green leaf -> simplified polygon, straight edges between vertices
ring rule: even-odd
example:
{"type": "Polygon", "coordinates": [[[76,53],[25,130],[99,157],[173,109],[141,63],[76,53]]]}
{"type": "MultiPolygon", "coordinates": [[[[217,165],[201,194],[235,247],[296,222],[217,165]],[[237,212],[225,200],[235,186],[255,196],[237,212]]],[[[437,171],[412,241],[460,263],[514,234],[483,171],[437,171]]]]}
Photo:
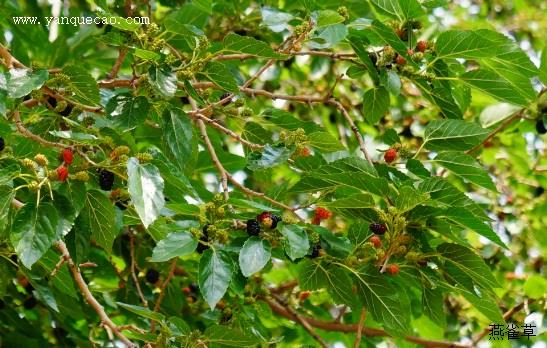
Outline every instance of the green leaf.
{"type": "Polygon", "coordinates": [[[425,145],[428,149],[436,151],[443,150],[449,150],[466,151],[481,143],[489,134],[489,129],[484,129],[477,124],[467,122],[460,120],[436,120],[430,122],[425,129],[424,138],[425,145]]]}
{"type": "Polygon", "coordinates": [[[446,151],[438,154],[433,160],[436,163],[444,167],[458,176],[475,184],[495,192],[497,192],[497,190],[487,171],[481,167],[479,163],[472,157],[463,153],[455,151],[446,151]]]}
{"type": "Polygon", "coordinates": [[[160,59],[161,55],[153,51],[146,50],[138,48],[133,49],[133,54],[137,57],[141,58],[145,60],[156,61],[160,59]]]}
{"type": "Polygon", "coordinates": [[[541,62],[539,72],[540,70],[539,76],[544,85],[547,85],[547,46],[545,46],[541,54],[541,62]]]}
{"type": "Polygon", "coordinates": [[[287,161],[293,153],[295,149],[290,149],[281,144],[272,146],[268,143],[264,148],[262,153],[250,153],[248,161],[248,165],[247,165],[250,170],[255,170],[269,168],[274,167],[287,161]]]}
{"type": "Polygon", "coordinates": [[[488,34],[489,30],[470,31],[450,30],[440,34],[435,44],[435,49],[438,59],[443,58],[468,58],[473,59],[486,57],[490,57],[498,52],[498,43],[490,39],[488,34]]]}
{"type": "Polygon", "coordinates": [[[237,329],[222,325],[214,325],[209,327],[205,330],[204,334],[207,338],[207,342],[213,344],[213,346],[242,347],[256,346],[258,340],[253,336],[241,331],[237,329]]]}
{"type": "Polygon", "coordinates": [[[54,130],[56,131],[49,131],[50,134],[57,137],[70,140],[75,143],[85,144],[90,145],[94,145],[101,144],[102,140],[97,137],[97,136],[90,134],[68,131],[54,130]]]}
{"type": "Polygon", "coordinates": [[[113,115],[113,122],[117,125],[125,130],[130,130],[142,124],[146,120],[150,107],[150,105],[146,97],[142,96],[134,97],[124,94],[111,99],[107,105],[107,111],[111,117],[113,115]]]}
{"type": "Polygon", "coordinates": [[[378,20],[374,20],[371,26],[367,29],[375,35],[379,40],[385,44],[390,46],[399,54],[406,59],[408,65],[416,67],[416,64],[407,53],[407,46],[395,33],[394,29],[378,20]]]}
{"type": "Polygon", "coordinates": [[[492,229],[489,224],[482,221],[474,215],[468,210],[464,208],[460,207],[454,207],[446,210],[443,215],[445,219],[447,219],[460,226],[466,228],[479,234],[485,237],[494,242],[500,246],[507,249],[507,247],[499,237],[492,229]]]}
{"type": "Polygon", "coordinates": [[[316,290],[326,288],[337,304],[344,304],[352,306],[356,304],[355,295],[352,288],[352,281],[346,270],[332,264],[328,265],[322,262],[317,262],[306,260],[300,268],[298,277],[299,285],[302,290],[316,290]]]}
{"type": "Polygon", "coordinates": [[[372,233],[369,229],[369,223],[361,220],[357,220],[356,222],[351,225],[348,231],[348,239],[352,242],[355,247],[365,242],[372,233]]]}
{"type": "Polygon", "coordinates": [[[414,83],[418,86],[424,97],[439,108],[444,116],[451,119],[462,119],[463,113],[460,107],[457,103],[452,92],[454,91],[448,88],[437,81],[433,81],[431,85],[424,80],[420,79],[413,79],[414,83]]]}
{"type": "Polygon", "coordinates": [[[103,192],[96,190],[90,190],[86,193],[84,206],[79,216],[81,220],[82,225],[91,231],[91,236],[99,246],[103,247],[108,252],[110,252],[112,247],[113,242],[118,233],[115,220],[115,213],[114,206],[103,192]]]}
{"type": "Polygon", "coordinates": [[[401,81],[397,73],[396,73],[392,71],[387,71],[386,73],[381,75],[382,81],[382,83],[389,92],[391,94],[397,97],[400,93],[401,87],[401,81]]]}
{"type": "Polygon", "coordinates": [[[234,93],[239,93],[239,88],[236,81],[230,72],[223,63],[215,62],[213,61],[208,63],[205,70],[201,73],[208,79],[219,87],[225,90],[234,93]]]}
{"type": "Polygon", "coordinates": [[[406,164],[406,168],[412,173],[417,176],[421,178],[427,178],[431,176],[431,174],[424,166],[420,161],[413,159],[408,159],[406,164]]]}
{"type": "Polygon", "coordinates": [[[124,303],[120,302],[116,302],[116,304],[125,309],[129,311],[138,315],[138,316],[157,321],[163,321],[164,319],[164,315],[155,311],[153,311],[145,307],[138,306],[124,303]]]}
{"type": "Polygon", "coordinates": [[[134,32],[138,31],[141,25],[139,23],[132,21],[128,21],[124,18],[118,16],[114,16],[110,14],[108,16],[108,23],[112,25],[114,27],[123,31],[127,31],[134,32]]]}
{"type": "Polygon", "coordinates": [[[208,14],[211,15],[213,14],[212,10],[213,6],[213,4],[212,0],[193,0],[192,3],[195,6],[199,9],[208,14]]]}
{"type": "Polygon", "coordinates": [[[311,226],[312,229],[320,235],[321,245],[324,250],[330,255],[340,258],[345,258],[351,253],[352,247],[350,241],[346,237],[337,235],[328,229],[321,226],[311,226]]]}
{"type": "Polygon", "coordinates": [[[24,207],[19,210],[15,216],[11,229],[11,241],[19,259],[25,267],[30,269],[34,263],[40,259],[54,243],[60,238],[62,233],[58,228],[59,218],[57,211],[51,203],[41,203],[38,207],[33,203],[27,203],[24,207]]]}
{"type": "Polygon", "coordinates": [[[366,193],[357,193],[348,196],[340,198],[330,202],[326,202],[322,203],[323,206],[331,208],[340,209],[349,208],[347,209],[366,208],[374,207],[375,203],[373,198],[370,194],[366,193]]]}
{"type": "Polygon", "coordinates": [[[466,289],[462,287],[457,287],[444,283],[439,283],[440,287],[446,290],[455,292],[461,294],[465,299],[471,303],[471,305],[484,315],[492,322],[503,325],[505,321],[495,299],[488,293],[484,292],[479,295],[466,289]]]}
{"type": "Polygon", "coordinates": [[[439,177],[428,177],[421,182],[419,186],[419,190],[425,193],[429,193],[431,198],[440,203],[442,207],[448,208],[455,207],[464,207],[475,216],[483,220],[487,220],[488,218],[482,209],[466,195],[444,179],[439,177]]]}
{"type": "Polygon", "coordinates": [[[8,222],[8,216],[12,202],[12,201],[15,196],[15,192],[11,186],[5,185],[0,185],[0,234],[3,229],[8,222]]]}
{"type": "Polygon", "coordinates": [[[73,98],[81,103],[91,105],[91,106],[100,105],[100,98],[99,89],[97,85],[97,82],[86,69],[81,66],[70,65],[63,68],[63,73],[67,75],[70,79],[65,86],[74,93],[73,98]]]}
{"type": "Polygon", "coordinates": [[[408,211],[425,202],[429,199],[429,195],[426,193],[422,193],[409,186],[402,186],[399,190],[399,194],[396,199],[395,203],[395,207],[397,208],[399,213],[403,213],[408,211]]]}
{"type": "Polygon", "coordinates": [[[391,285],[387,280],[385,275],[380,273],[376,268],[372,267],[368,269],[363,268],[353,274],[356,281],[358,295],[363,302],[365,307],[375,320],[383,324],[387,331],[397,336],[402,336],[408,333],[410,328],[410,313],[398,296],[397,288],[391,285]]]}
{"type": "Polygon", "coordinates": [[[522,106],[527,106],[531,100],[535,97],[535,92],[528,78],[516,75],[512,76],[507,75],[503,76],[494,71],[483,68],[467,72],[459,76],[459,79],[466,84],[479,90],[482,92],[500,100],[522,106]]]}
{"type": "Polygon", "coordinates": [[[400,19],[398,20],[411,19],[416,18],[424,14],[424,12],[419,2],[415,0],[371,0],[371,2],[374,6],[379,12],[390,17],[400,19]]]}
{"type": "Polygon", "coordinates": [[[304,257],[308,253],[310,246],[308,236],[302,227],[295,225],[286,225],[284,223],[280,233],[284,236],[284,250],[291,260],[295,260],[304,257]]]}
{"type": "Polygon", "coordinates": [[[357,38],[352,37],[350,41],[352,47],[361,62],[365,65],[368,72],[373,81],[374,81],[375,85],[379,85],[380,81],[379,75],[375,65],[369,56],[369,52],[365,49],[368,44],[365,39],[361,38],[357,39],[357,38]]]}
{"type": "Polygon", "coordinates": [[[429,317],[432,321],[436,323],[442,327],[446,327],[446,316],[444,312],[444,308],[442,291],[438,288],[432,289],[424,286],[422,294],[422,305],[425,315],[429,317]]]}
{"type": "Polygon", "coordinates": [[[157,67],[151,67],[148,73],[148,78],[151,84],[163,97],[170,98],[174,96],[177,89],[177,78],[175,73],[168,68],[156,66],[157,67]]]}
{"type": "Polygon", "coordinates": [[[380,121],[384,114],[388,111],[390,103],[389,92],[383,87],[376,87],[370,89],[366,91],[363,97],[363,113],[367,122],[371,124],[375,124],[380,121]]]}
{"type": "Polygon", "coordinates": [[[4,74],[6,81],[5,89],[9,98],[19,98],[27,95],[31,92],[41,87],[46,81],[49,75],[47,70],[42,70],[32,71],[28,69],[22,68],[20,69],[11,69],[6,73],[4,74]]]}
{"type": "Polygon", "coordinates": [[[285,55],[275,52],[267,43],[263,42],[251,37],[245,36],[241,36],[237,34],[233,33],[229,33],[225,38],[223,42],[225,51],[233,52],[237,53],[250,54],[258,57],[274,59],[282,59],[286,57],[285,55]]]}
{"type": "Polygon", "coordinates": [[[177,161],[178,167],[184,169],[187,162],[189,161],[194,150],[193,141],[194,140],[192,126],[189,116],[182,110],[178,108],[171,108],[164,111],[163,116],[163,140],[177,161]]]}
{"type": "Polygon", "coordinates": [[[141,165],[136,157],[128,158],[127,164],[128,184],[128,190],[133,204],[143,224],[146,228],[156,220],[160,214],[165,202],[163,191],[164,187],[164,182],[157,167],[151,164],[147,164],[141,165]]]}
{"type": "Polygon", "coordinates": [[[337,139],[329,133],[325,131],[318,131],[307,135],[307,139],[309,143],[309,145],[323,152],[328,153],[333,152],[340,151],[345,149],[338,139],[337,139]]]}
{"type": "Polygon", "coordinates": [[[475,292],[475,284],[487,290],[500,287],[493,275],[491,270],[478,255],[469,249],[458,244],[447,243],[443,243],[436,248],[444,262],[444,269],[456,282],[465,287],[470,291],[475,292]]]}
{"type": "Polygon", "coordinates": [[[229,285],[234,271],[232,261],[228,255],[222,250],[218,250],[207,249],[202,255],[199,265],[199,288],[209,306],[213,310],[218,302],[224,295],[229,285]]]}
{"type": "Polygon", "coordinates": [[[324,27],[344,22],[345,19],[337,12],[333,10],[320,10],[312,13],[312,18],[315,18],[315,23],[316,21],[315,27],[318,28],[324,27]]]}
{"type": "Polygon", "coordinates": [[[389,192],[387,180],[378,176],[378,174],[373,166],[365,160],[358,158],[345,158],[322,166],[302,176],[302,179],[290,190],[293,192],[314,192],[324,190],[334,190],[339,187],[347,187],[380,195],[385,195],[389,192]]]}
{"type": "Polygon", "coordinates": [[[239,265],[243,276],[248,277],[258,272],[267,264],[271,257],[271,247],[270,243],[255,236],[248,238],[239,253],[239,265]]]}
{"type": "Polygon", "coordinates": [[[191,233],[187,232],[178,232],[174,233],[171,233],[165,238],[158,242],[153,251],[151,262],[164,262],[176,257],[184,256],[193,252],[196,248],[198,243],[191,233]]]}
{"type": "Polygon", "coordinates": [[[547,292],[547,280],[542,277],[543,276],[532,274],[526,280],[523,286],[524,293],[531,298],[540,298],[544,296],[547,292]]]}

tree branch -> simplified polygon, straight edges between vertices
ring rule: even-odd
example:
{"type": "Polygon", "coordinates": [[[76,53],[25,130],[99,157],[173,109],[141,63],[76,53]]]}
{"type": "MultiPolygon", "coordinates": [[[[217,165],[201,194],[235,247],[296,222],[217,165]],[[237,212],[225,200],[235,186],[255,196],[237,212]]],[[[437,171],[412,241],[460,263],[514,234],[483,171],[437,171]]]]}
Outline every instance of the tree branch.
{"type": "MultiPolygon", "coordinates": [[[[174,258],[171,263],[170,267],[169,272],[165,280],[160,287],[160,293],[158,299],[155,304],[153,311],[156,312],[160,311],[161,304],[165,295],[165,290],[167,286],[173,277],[175,273],[177,261],[178,258],[174,258]]],[[[155,329],[155,321],[152,321],[151,325],[151,329],[150,332],[154,333],[155,329]]]]}
{"type": "MultiPolygon", "coordinates": [[[[356,332],[360,329],[358,324],[347,324],[321,321],[314,318],[306,317],[305,320],[313,327],[328,331],[336,331],[349,333],[352,332],[356,332]]],[[[406,336],[405,340],[422,345],[427,348],[470,348],[470,346],[462,343],[430,340],[412,336],[406,336]]],[[[297,321],[297,318],[285,307],[280,304],[272,298],[260,298],[269,305],[273,312],[290,320],[297,321]]],[[[363,326],[361,330],[364,335],[371,337],[389,337],[390,335],[382,329],[369,328],[363,326]]]]}
{"type": "Polygon", "coordinates": [[[135,248],[135,236],[132,232],[128,232],[132,234],[130,234],[130,252],[131,264],[130,266],[132,278],[134,282],[140,299],[144,307],[148,307],[148,304],[142,292],[138,278],[136,274],[135,248]]]}
{"type": "Polygon", "coordinates": [[[373,163],[366,149],[363,138],[354,122],[349,114],[345,108],[340,102],[335,99],[330,98],[327,102],[332,105],[336,107],[341,113],[344,117],[348,123],[358,142],[361,151],[364,155],[367,161],[372,164],[373,163]]]}
{"type": "MultiPolygon", "coordinates": [[[[536,301],[533,299],[527,299],[522,302],[521,303],[516,305],[504,313],[503,317],[506,322],[509,319],[517,312],[527,305],[532,303],[536,301]]],[[[477,334],[473,340],[473,346],[475,346],[482,338],[488,334],[491,330],[490,328],[485,328],[481,333],[477,334]]]]}
{"type": "Polygon", "coordinates": [[[357,330],[356,339],[354,344],[354,348],[359,348],[361,342],[362,336],[362,331],[366,316],[366,311],[364,305],[361,310],[360,317],[357,330]]]}
{"type": "Polygon", "coordinates": [[[137,346],[129,340],[119,329],[115,323],[109,318],[101,304],[93,296],[81,274],[79,269],[75,264],[71,257],[67,248],[63,241],[59,241],[57,244],[57,249],[61,252],[62,256],[66,261],[76,283],[82,293],[84,298],[100,317],[102,324],[108,328],[128,347],[133,348],[137,346]]]}
{"type": "MultiPolygon", "coordinates": [[[[313,328],[304,317],[301,316],[289,306],[285,306],[285,308],[295,319],[298,323],[300,323],[309,334],[324,348],[328,348],[328,346],[326,342],[322,339],[322,337],[317,334],[313,328]]],[[[279,304],[284,303],[283,299],[279,296],[275,294],[272,294],[272,298],[273,296],[279,304]]]]}

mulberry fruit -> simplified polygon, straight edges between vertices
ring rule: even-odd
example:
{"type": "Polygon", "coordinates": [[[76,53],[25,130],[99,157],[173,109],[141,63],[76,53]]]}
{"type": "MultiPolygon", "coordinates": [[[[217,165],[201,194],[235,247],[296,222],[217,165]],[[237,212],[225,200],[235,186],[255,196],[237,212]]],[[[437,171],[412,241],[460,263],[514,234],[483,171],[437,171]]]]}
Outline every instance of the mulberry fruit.
{"type": "Polygon", "coordinates": [[[69,172],[67,167],[61,166],[59,167],[58,167],[56,171],[57,173],[57,177],[59,181],[63,182],[67,179],[69,172]]]}
{"type": "Polygon", "coordinates": [[[155,284],[159,279],[160,274],[159,273],[157,270],[150,268],[152,269],[148,269],[145,276],[147,282],[152,283],[150,284],[155,284]]]}
{"type": "Polygon", "coordinates": [[[538,134],[545,134],[547,131],[545,124],[541,119],[536,122],[536,130],[538,134]]]}
{"type": "Polygon", "coordinates": [[[390,148],[384,154],[384,158],[385,162],[389,164],[393,162],[397,157],[397,150],[390,148]]]}
{"type": "Polygon", "coordinates": [[[24,308],[27,309],[31,309],[35,307],[37,303],[37,301],[35,297],[33,296],[29,296],[23,303],[24,308]]]}
{"type": "Polygon", "coordinates": [[[278,223],[282,221],[282,218],[279,216],[275,215],[271,215],[272,223],[271,228],[274,229],[276,228],[278,223]]]}
{"type": "Polygon", "coordinates": [[[3,138],[1,136],[0,139],[0,151],[2,151],[5,147],[5,142],[3,138]]]}
{"type": "Polygon", "coordinates": [[[71,149],[65,148],[62,152],[62,157],[65,164],[68,165],[72,164],[73,160],[73,153],[71,149]]]}
{"type": "Polygon", "coordinates": [[[377,236],[372,236],[369,241],[370,241],[376,249],[380,248],[382,245],[381,239],[377,236]]]}
{"type": "Polygon", "coordinates": [[[395,264],[390,264],[387,269],[388,273],[392,275],[397,275],[395,274],[399,273],[399,266],[395,264]]]}
{"type": "Polygon", "coordinates": [[[260,232],[260,227],[259,223],[255,220],[253,219],[251,219],[247,221],[247,232],[249,236],[258,236],[258,235],[260,232]]]}
{"type": "Polygon", "coordinates": [[[422,40],[417,43],[416,50],[420,52],[424,53],[427,48],[427,42],[422,40]]]}
{"type": "Polygon", "coordinates": [[[99,175],[99,184],[101,189],[105,191],[109,191],[112,189],[114,182],[114,175],[112,172],[102,169],[104,170],[100,170],[99,175]]]}
{"type": "Polygon", "coordinates": [[[311,254],[308,256],[311,258],[316,258],[320,256],[321,246],[318,242],[317,244],[313,245],[311,254]]]}
{"type": "Polygon", "coordinates": [[[387,231],[387,227],[386,224],[382,223],[372,223],[371,225],[370,223],[369,230],[372,232],[378,235],[383,235],[387,231]]]}

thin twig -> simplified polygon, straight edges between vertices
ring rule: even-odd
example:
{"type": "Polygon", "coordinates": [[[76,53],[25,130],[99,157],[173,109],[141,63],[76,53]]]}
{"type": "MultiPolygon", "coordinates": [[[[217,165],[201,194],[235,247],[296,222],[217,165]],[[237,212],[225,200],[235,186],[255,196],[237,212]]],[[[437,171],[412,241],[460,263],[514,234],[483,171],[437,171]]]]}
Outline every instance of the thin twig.
{"type": "MultiPolygon", "coordinates": [[[[328,331],[334,331],[350,333],[357,332],[359,325],[357,324],[348,324],[322,321],[311,317],[306,317],[305,320],[313,327],[328,331]]],[[[457,342],[452,342],[431,340],[413,336],[406,336],[404,339],[410,342],[416,343],[428,348],[470,348],[469,345],[457,342]]],[[[273,299],[266,297],[267,298],[260,298],[269,305],[273,312],[290,320],[297,321],[297,318],[284,306],[283,306],[273,299]]],[[[370,328],[363,326],[362,329],[362,334],[371,337],[390,337],[388,333],[381,329],[370,328]]]]}
{"type": "Polygon", "coordinates": [[[517,112],[513,115],[505,120],[495,129],[480,143],[465,152],[467,154],[473,153],[474,152],[492,140],[494,136],[495,136],[506,128],[512,123],[516,120],[521,118],[523,114],[526,109],[521,109],[521,110],[517,112]]]}
{"type": "Polygon", "coordinates": [[[115,323],[111,320],[100,303],[95,299],[82,276],[79,269],[75,264],[71,257],[67,248],[63,241],[57,242],[57,247],[68,265],[74,279],[84,298],[100,317],[102,324],[110,330],[128,347],[133,348],[137,346],[129,340],[119,329],[115,323]]]}
{"type": "Polygon", "coordinates": [[[108,73],[107,78],[110,79],[114,79],[116,78],[126,56],[128,51],[127,48],[120,48],[118,57],[115,62],[110,72],[108,73]]]}
{"type": "MultiPolygon", "coordinates": [[[[295,318],[298,323],[300,323],[309,334],[324,348],[328,348],[328,346],[321,336],[320,337],[317,333],[304,317],[300,315],[289,306],[285,306],[285,309],[295,318]]],[[[279,296],[275,294],[270,295],[280,304],[284,303],[283,299],[279,296]]]]}
{"type": "MultiPolygon", "coordinates": [[[[174,258],[171,263],[170,267],[169,272],[164,282],[161,284],[160,289],[160,293],[153,310],[154,312],[158,312],[160,310],[161,304],[165,295],[165,290],[169,283],[173,277],[175,272],[177,262],[177,258],[174,258]]],[[[151,325],[151,329],[150,332],[154,333],[155,329],[155,321],[152,321],[151,325]]]]}
{"type": "Polygon", "coordinates": [[[348,123],[358,142],[361,151],[364,155],[367,161],[372,164],[373,163],[369,154],[365,146],[363,138],[354,122],[344,106],[340,102],[335,99],[330,99],[326,102],[336,107],[341,113],[344,117],[348,123]]]}
{"type": "MultiPolygon", "coordinates": [[[[504,313],[503,317],[506,322],[509,319],[517,312],[527,305],[532,303],[536,301],[533,299],[527,299],[522,302],[516,305],[504,313]]],[[[485,336],[490,332],[491,328],[485,328],[481,333],[477,334],[473,340],[473,346],[474,346],[485,336]]]]}
{"type": "Polygon", "coordinates": [[[362,337],[362,333],[363,327],[365,321],[366,315],[366,311],[365,307],[362,307],[360,315],[360,317],[357,330],[356,339],[354,344],[354,348],[358,348],[360,345],[362,337]]]}
{"type": "Polygon", "coordinates": [[[148,304],[142,292],[138,278],[136,274],[136,269],[135,248],[135,237],[133,233],[131,233],[130,236],[130,250],[131,266],[130,266],[132,278],[134,282],[140,299],[144,307],[148,307],[148,304]]]}

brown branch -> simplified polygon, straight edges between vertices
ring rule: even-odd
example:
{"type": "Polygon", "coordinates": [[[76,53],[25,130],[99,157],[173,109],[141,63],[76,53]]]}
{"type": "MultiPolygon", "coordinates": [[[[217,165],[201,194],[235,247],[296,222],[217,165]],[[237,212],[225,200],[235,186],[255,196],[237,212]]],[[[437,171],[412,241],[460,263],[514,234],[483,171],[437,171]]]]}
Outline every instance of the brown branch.
{"type": "Polygon", "coordinates": [[[244,139],[239,135],[233,131],[219,124],[218,124],[217,120],[209,118],[204,115],[199,113],[192,114],[192,116],[199,119],[226,134],[233,138],[237,141],[246,146],[254,150],[258,150],[263,148],[264,146],[260,144],[253,143],[244,139]]]}
{"type": "MultiPolygon", "coordinates": [[[[522,302],[521,303],[516,305],[504,313],[503,318],[506,322],[509,319],[517,312],[527,305],[532,303],[536,301],[533,299],[527,299],[522,302]]],[[[491,328],[485,328],[482,332],[476,335],[472,342],[473,342],[473,346],[474,346],[485,336],[491,331],[491,328]]]]}
{"type": "Polygon", "coordinates": [[[135,247],[135,236],[134,234],[130,232],[130,253],[131,263],[130,267],[131,271],[131,275],[134,282],[140,299],[144,307],[148,307],[148,304],[142,292],[138,278],[136,274],[135,247]]]}
{"type": "MultiPolygon", "coordinates": [[[[321,336],[319,336],[305,318],[300,315],[289,306],[285,306],[285,309],[295,318],[297,322],[301,324],[304,328],[322,347],[327,348],[328,348],[328,346],[321,336]]],[[[272,294],[272,297],[274,297],[276,301],[280,304],[284,302],[282,298],[276,294],[272,294]]]]}
{"type": "Polygon", "coordinates": [[[12,114],[17,130],[24,136],[47,147],[55,147],[63,149],[65,148],[69,148],[70,146],[61,143],[53,142],[47,140],[33,133],[26,128],[23,124],[22,120],[21,120],[19,111],[15,110],[12,114]]]}
{"type": "Polygon", "coordinates": [[[16,68],[26,68],[25,65],[20,62],[15,58],[14,58],[6,47],[0,43],[0,58],[2,59],[2,63],[5,67],[9,69],[16,68]]]}
{"type": "Polygon", "coordinates": [[[67,248],[63,241],[59,241],[57,244],[57,248],[61,253],[70,270],[77,285],[82,293],[84,298],[100,317],[102,324],[110,330],[128,347],[133,348],[137,346],[129,340],[119,329],[115,323],[111,320],[100,303],[95,299],[82,276],[79,269],[75,264],[71,257],[67,248]]]}
{"type": "Polygon", "coordinates": [[[107,78],[110,79],[114,79],[116,78],[126,56],[128,51],[127,48],[120,48],[118,57],[115,62],[110,72],[108,73],[107,78]]]}
{"type": "Polygon", "coordinates": [[[344,106],[340,102],[335,99],[330,99],[326,102],[336,107],[341,113],[344,117],[348,123],[358,142],[361,151],[364,155],[367,161],[372,164],[372,161],[365,146],[363,138],[354,122],[344,106]]]}
{"type": "Polygon", "coordinates": [[[354,344],[354,348],[358,348],[360,345],[362,337],[362,331],[366,316],[366,312],[365,307],[362,307],[360,315],[360,317],[357,330],[356,339],[354,344]]]}
{"type": "Polygon", "coordinates": [[[62,254],[60,258],[60,259],[50,274],[50,275],[51,278],[55,277],[57,273],[58,273],[60,269],[64,264],[66,261],[65,257],[62,254]]]}
{"type": "MultiPolygon", "coordinates": [[[[169,272],[164,282],[161,284],[160,289],[160,293],[153,310],[154,312],[158,312],[160,310],[161,304],[165,295],[165,290],[167,286],[173,277],[176,269],[177,259],[178,258],[174,258],[171,263],[170,267],[169,272]]],[[[150,332],[154,333],[155,329],[155,321],[152,321],[151,326],[150,332]]]]}
{"type": "MultiPolygon", "coordinates": [[[[305,320],[313,327],[328,331],[334,331],[350,333],[359,331],[359,324],[348,324],[322,321],[314,318],[306,317],[305,320]]],[[[462,343],[431,340],[421,338],[413,336],[406,336],[405,340],[422,345],[427,348],[470,348],[470,346],[462,343]]],[[[265,297],[267,298],[260,298],[267,303],[274,313],[293,321],[297,321],[297,318],[289,311],[275,300],[265,297]]],[[[361,330],[364,335],[371,337],[389,337],[390,335],[382,329],[369,328],[363,326],[361,330]]]]}
{"type": "MultiPolygon", "coordinates": [[[[199,118],[195,121],[198,125],[201,135],[201,137],[204,142],[212,160],[219,173],[221,177],[221,183],[223,190],[224,197],[226,201],[229,199],[229,191],[227,181],[228,183],[228,176],[227,172],[220,161],[212,144],[208,136],[205,124],[201,118],[199,118]]],[[[197,106],[195,102],[192,98],[188,98],[193,109],[196,110],[197,106]]]]}
{"type": "Polygon", "coordinates": [[[522,117],[525,110],[526,109],[521,109],[521,110],[517,112],[513,115],[504,121],[486,137],[483,141],[472,148],[466,151],[465,153],[468,154],[472,153],[479,149],[487,143],[491,141],[495,136],[506,128],[516,120],[521,118],[522,117]]]}

